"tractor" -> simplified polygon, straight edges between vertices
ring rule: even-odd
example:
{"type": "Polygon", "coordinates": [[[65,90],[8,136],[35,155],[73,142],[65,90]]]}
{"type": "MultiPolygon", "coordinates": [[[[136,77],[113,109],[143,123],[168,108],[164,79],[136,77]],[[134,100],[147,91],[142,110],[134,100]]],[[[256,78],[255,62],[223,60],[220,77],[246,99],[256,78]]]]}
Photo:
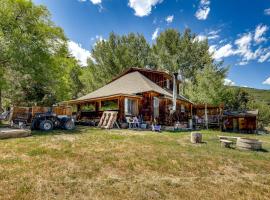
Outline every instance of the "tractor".
{"type": "Polygon", "coordinates": [[[63,106],[55,106],[51,108],[45,107],[40,107],[34,106],[32,107],[14,107],[11,111],[10,118],[10,122],[11,126],[21,128],[30,128],[31,130],[35,130],[50,131],[54,129],[61,128],[59,129],[71,130],[75,128],[75,121],[72,117],[72,111],[71,107],[63,106]]]}

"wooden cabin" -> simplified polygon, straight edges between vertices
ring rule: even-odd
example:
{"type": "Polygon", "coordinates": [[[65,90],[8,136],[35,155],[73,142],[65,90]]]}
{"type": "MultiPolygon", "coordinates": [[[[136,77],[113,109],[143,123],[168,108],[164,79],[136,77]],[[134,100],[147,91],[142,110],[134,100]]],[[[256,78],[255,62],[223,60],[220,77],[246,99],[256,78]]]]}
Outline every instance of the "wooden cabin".
{"type": "MultiPolygon", "coordinates": [[[[208,126],[214,128],[218,128],[221,126],[222,122],[222,118],[224,109],[224,105],[222,104],[220,105],[207,105],[207,112],[208,122],[208,126]]],[[[198,105],[194,105],[193,114],[194,120],[194,124],[197,128],[200,127],[204,127],[205,125],[205,105],[203,104],[196,104],[198,105]]]]}
{"type": "MultiPolygon", "coordinates": [[[[172,115],[170,115],[170,110],[172,106],[173,88],[173,77],[167,73],[159,71],[139,68],[130,68],[115,78],[110,82],[104,86],[90,93],[75,100],[68,101],[68,104],[76,107],[76,111],[78,116],[78,120],[91,120],[98,121],[105,110],[118,111],[118,120],[120,123],[126,121],[126,117],[131,116],[137,116],[143,119],[144,122],[151,123],[155,120],[160,124],[165,125],[173,125],[177,121],[178,121],[188,127],[188,120],[192,118],[192,102],[190,101],[179,93],[177,97],[177,111],[172,115]]],[[[179,81],[177,81],[177,91],[179,91],[179,81]]]]}
{"type": "Polygon", "coordinates": [[[223,114],[223,125],[222,130],[227,132],[231,132],[250,133],[256,133],[257,127],[257,122],[258,110],[255,110],[251,111],[240,111],[242,112],[234,111],[235,112],[225,111],[223,114]]]}

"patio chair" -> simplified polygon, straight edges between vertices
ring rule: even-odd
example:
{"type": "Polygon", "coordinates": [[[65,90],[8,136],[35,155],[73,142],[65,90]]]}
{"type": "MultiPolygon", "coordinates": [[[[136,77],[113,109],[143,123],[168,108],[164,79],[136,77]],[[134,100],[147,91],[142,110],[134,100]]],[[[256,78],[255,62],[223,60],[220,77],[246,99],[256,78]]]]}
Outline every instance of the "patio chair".
{"type": "Polygon", "coordinates": [[[133,122],[134,128],[140,128],[140,123],[139,119],[135,116],[134,118],[133,116],[133,122]]]}
{"type": "Polygon", "coordinates": [[[128,123],[128,127],[131,128],[135,127],[134,126],[134,119],[133,121],[132,117],[126,117],[126,122],[128,123]]]}

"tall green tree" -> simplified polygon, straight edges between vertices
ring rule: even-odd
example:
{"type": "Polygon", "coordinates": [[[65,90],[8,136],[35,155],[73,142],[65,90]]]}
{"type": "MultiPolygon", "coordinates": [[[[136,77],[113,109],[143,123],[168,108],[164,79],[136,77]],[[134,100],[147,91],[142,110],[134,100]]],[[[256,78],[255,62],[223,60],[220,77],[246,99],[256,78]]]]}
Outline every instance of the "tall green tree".
{"type": "Polygon", "coordinates": [[[147,67],[154,68],[154,59],[153,59],[150,45],[148,44],[143,35],[137,34],[132,33],[127,35],[121,36],[111,33],[108,40],[104,40],[97,42],[92,51],[92,59],[88,59],[88,66],[83,69],[83,74],[82,79],[86,86],[85,91],[88,92],[92,90],[96,89],[102,86],[108,82],[114,77],[128,68],[133,67],[137,67],[141,68],[149,66],[147,67]]]}
{"type": "Polygon", "coordinates": [[[1,78],[0,87],[0,102],[3,95],[11,100],[12,104],[50,104],[72,97],[70,85],[72,82],[71,75],[71,71],[77,67],[77,63],[69,57],[69,53],[67,49],[67,40],[62,29],[54,25],[50,18],[48,10],[43,6],[35,6],[32,1],[24,0],[1,0],[0,9],[0,19],[5,19],[0,21],[0,74],[1,78]]]}
{"type": "Polygon", "coordinates": [[[230,110],[246,110],[247,108],[248,103],[251,99],[250,95],[244,90],[240,88],[237,88],[231,87],[226,90],[226,95],[224,98],[225,109],[230,110]]]}
{"type": "Polygon", "coordinates": [[[172,29],[167,29],[158,36],[153,46],[153,50],[156,60],[156,64],[159,68],[167,71],[171,73],[177,72],[180,70],[183,76],[193,81],[196,71],[204,68],[205,66],[214,63],[211,55],[209,52],[209,46],[207,40],[203,41],[196,40],[196,35],[191,33],[190,29],[186,29],[182,35],[178,30],[172,29]]]}
{"type": "Polygon", "coordinates": [[[224,80],[227,70],[225,69],[218,69],[216,68],[212,65],[207,65],[204,69],[200,70],[197,71],[194,78],[196,80],[194,83],[190,82],[189,83],[186,89],[186,93],[191,100],[196,103],[203,104],[205,105],[205,125],[208,130],[208,120],[207,107],[209,104],[217,106],[221,104],[224,98],[225,91],[224,80]]]}
{"type": "Polygon", "coordinates": [[[262,128],[269,127],[270,125],[270,106],[265,103],[266,102],[261,102],[254,100],[251,99],[248,103],[248,105],[247,103],[248,109],[253,110],[258,109],[258,122],[259,128],[264,129],[262,128]]]}

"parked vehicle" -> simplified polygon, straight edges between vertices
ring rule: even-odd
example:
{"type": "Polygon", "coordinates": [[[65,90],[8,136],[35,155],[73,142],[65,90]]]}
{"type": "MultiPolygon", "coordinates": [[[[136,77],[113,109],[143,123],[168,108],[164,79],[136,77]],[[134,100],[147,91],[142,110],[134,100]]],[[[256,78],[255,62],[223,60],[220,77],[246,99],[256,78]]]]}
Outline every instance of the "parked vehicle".
{"type": "Polygon", "coordinates": [[[75,128],[75,121],[72,117],[72,114],[71,107],[59,106],[50,108],[46,107],[38,107],[34,106],[36,107],[14,107],[11,112],[10,122],[11,126],[13,126],[21,128],[26,128],[28,127],[32,129],[30,130],[39,130],[48,131],[59,128],[67,130],[71,130],[75,128]]]}

